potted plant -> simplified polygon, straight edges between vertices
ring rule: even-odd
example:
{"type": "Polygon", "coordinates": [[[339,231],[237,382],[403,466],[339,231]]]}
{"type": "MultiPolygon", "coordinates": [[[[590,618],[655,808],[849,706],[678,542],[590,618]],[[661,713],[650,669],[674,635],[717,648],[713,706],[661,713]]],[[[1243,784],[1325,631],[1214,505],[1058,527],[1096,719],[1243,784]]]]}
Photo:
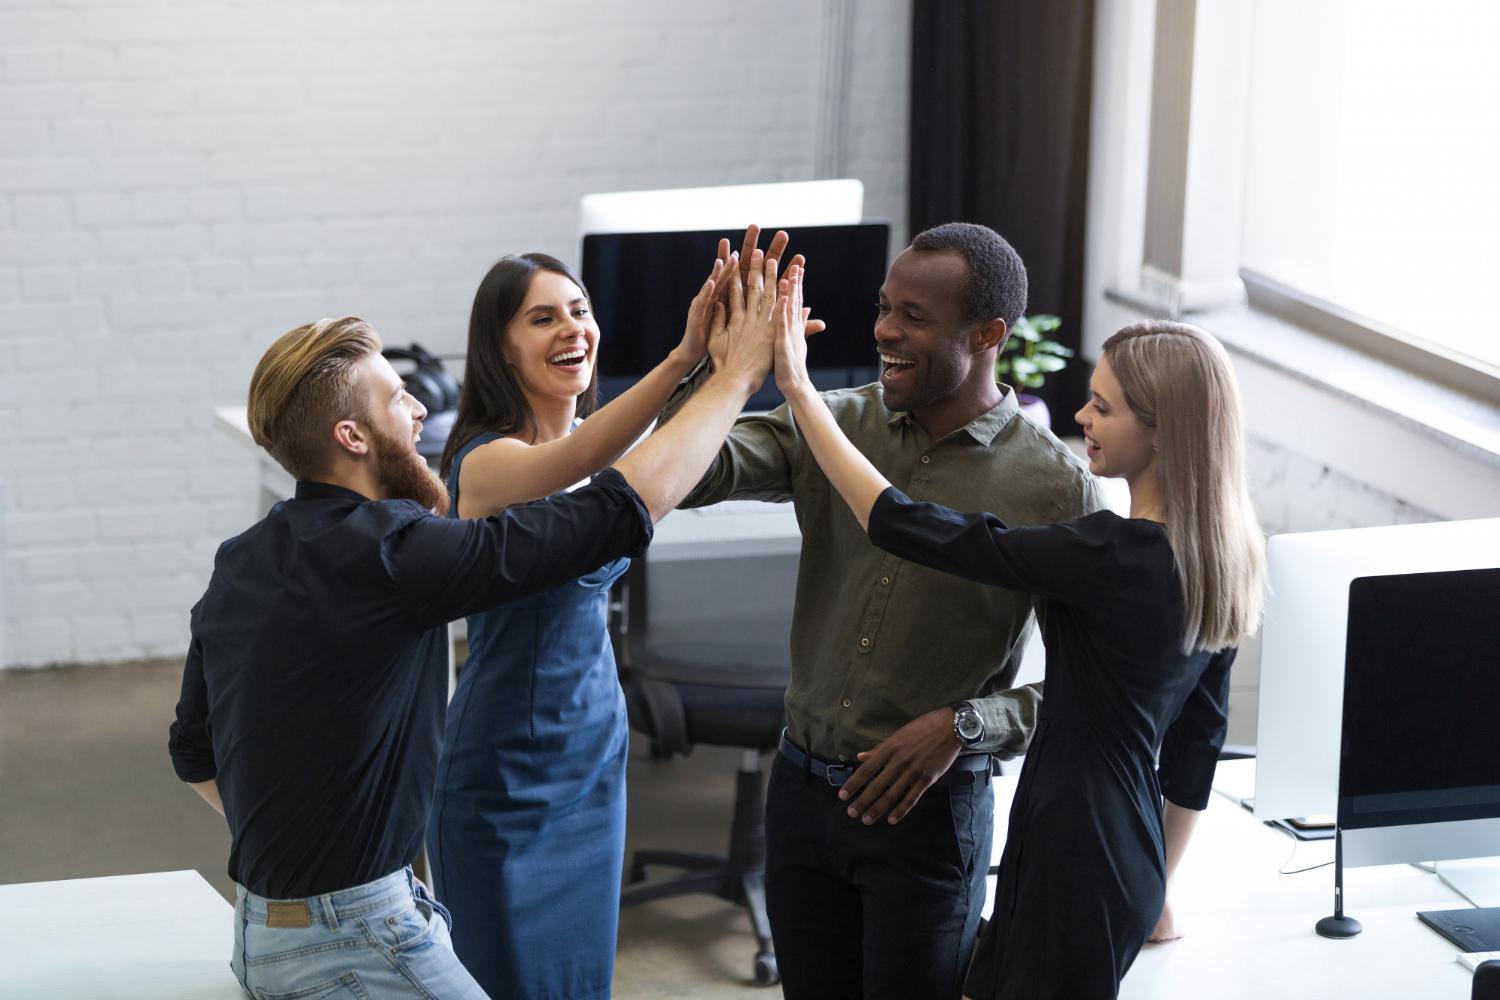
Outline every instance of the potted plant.
{"type": "Polygon", "coordinates": [[[1018,318],[996,362],[996,378],[1010,383],[1017,392],[1017,400],[1023,413],[1050,430],[1050,414],[1044,401],[1019,390],[1040,388],[1044,383],[1046,375],[1060,371],[1066,367],[1067,359],[1074,357],[1075,351],[1045,336],[1060,327],[1061,319],[1054,315],[1040,314],[1018,318]]]}

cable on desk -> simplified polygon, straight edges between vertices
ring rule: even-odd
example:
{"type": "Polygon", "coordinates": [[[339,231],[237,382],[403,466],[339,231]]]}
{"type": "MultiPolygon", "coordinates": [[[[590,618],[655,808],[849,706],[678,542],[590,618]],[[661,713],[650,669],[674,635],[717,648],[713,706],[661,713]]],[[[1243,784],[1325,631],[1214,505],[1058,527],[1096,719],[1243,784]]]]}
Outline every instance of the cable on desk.
{"type": "Polygon", "coordinates": [[[1336,864],[1334,860],[1305,868],[1289,871],[1285,869],[1286,864],[1290,863],[1296,855],[1302,841],[1283,827],[1273,825],[1268,823],[1273,828],[1287,836],[1292,840],[1293,848],[1287,858],[1278,869],[1278,875],[1286,875],[1299,874],[1336,864]]]}

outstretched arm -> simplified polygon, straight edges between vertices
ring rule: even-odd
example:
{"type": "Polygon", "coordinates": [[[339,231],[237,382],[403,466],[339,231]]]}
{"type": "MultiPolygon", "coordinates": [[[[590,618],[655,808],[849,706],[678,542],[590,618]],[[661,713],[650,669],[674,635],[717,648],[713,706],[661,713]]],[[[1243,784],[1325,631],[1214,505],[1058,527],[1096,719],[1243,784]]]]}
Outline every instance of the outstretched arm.
{"type": "Polygon", "coordinates": [[[728,308],[716,306],[714,331],[709,348],[716,369],[706,384],[685,403],[675,418],[614,465],[641,498],[655,522],[671,511],[694,487],[717,452],[746,401],[770,371],[776,327],[777,301],[776,261],[753,252],[750,288],[742,295],[739,289],[739,273],[731,269],[728,308]]]}
{"type": "Polygon", "coordinates": [[[714,261],[712,271],[690,306],[683,340],[660,365],[620,396],[583,421],[573,433],[554,441],[534,445],[510,436],[476,448],[462,464],[459,485],[459,515],[466,518],[488,516],[513,505],[550,496],[600,471],[618,458],[645,431],[680,382],[704,356],[715,300],[726,271],[739,266],[733,256],[714,261]]]}
{"type": "Polygon", "coordinates": [[[781,308],[777,310],[776,351],[776,376],[778,388],[787,399],[802,434],[826,476],[847,502],[862,527],[868,530],[870,513],[876,500],[891,485],[850,442],[813,386],[806,365],[805,325],[807,313],[802,304],[802,281],[805,269],[793,263],[784,281],[781,308]]]}

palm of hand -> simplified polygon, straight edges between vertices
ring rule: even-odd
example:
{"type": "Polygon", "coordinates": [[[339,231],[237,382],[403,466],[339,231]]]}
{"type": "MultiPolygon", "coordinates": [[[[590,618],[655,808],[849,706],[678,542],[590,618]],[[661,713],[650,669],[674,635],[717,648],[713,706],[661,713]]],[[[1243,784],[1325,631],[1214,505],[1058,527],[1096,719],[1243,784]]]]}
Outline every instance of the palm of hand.
{"type": "Polygon", "coordinates": [[[751,283],[742,290],[737,269],[729,269],[730,294],[727,311],[722,305],[716,306],[713,329],[709,341],[709,351],[717,370],[739,370],[753,379],[762,379],[771,368],[776,328],[777,285],[775,260],[765,258],[757,250],[751,265],[751,283]]]}
{"type": "Polygon", "coordinates": [[[785,396],[811,382],[806,366],[807,352],[807,319],[809,312],[802,304],[802,268],[794,263],[783,282],[783,297],[777,302],[776,317],[776,340],[774,366],[777,386],[785,396]]]}

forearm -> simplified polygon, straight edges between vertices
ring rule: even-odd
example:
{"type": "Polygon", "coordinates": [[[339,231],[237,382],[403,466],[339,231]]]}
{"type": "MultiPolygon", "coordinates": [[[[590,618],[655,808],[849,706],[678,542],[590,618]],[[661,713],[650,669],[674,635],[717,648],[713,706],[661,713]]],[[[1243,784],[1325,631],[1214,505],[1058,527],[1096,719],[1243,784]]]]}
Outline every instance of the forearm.
{"type": "Polygon", "coordinates": [[[627,390],[581,423],[572,436],[577,437],[597,421],[599,425],[585,439],[604,459],[593,472],[606,467],[621,455],[657,418],[677,387],[696,368],[696,363],[683,359],[680,350],[674,350],[661,363],[627,390]]]}
{"type": "Polygon", "coordinates": [[[709,463],[717,454],[724,440],[754,388],[746,377],[715,373],[683,406],[676,419],[659,427],[646,441],[613,464],[646,505],[655,523],[675,507],[700,480],[709,463]]]}
{"type": "Polygon", "coordinates": [[[658,426],[662,426],[672,420],[688,401],[706,382],[715,371],[711,358],[705,357],[678,383],[670,393],[657,418],[658,426]]]}
{"type": "Polygon", "coordinates": [[[850,507],[862,528],[868,529],[869,516],[875,502],[890,484],[864,455],[855,448],[838,426],[825,402],[809,385],[797,390],[788,398],[799,429],[824,473],[850,507]]]}
{"type": "Polygon", "coordinates": [[[555,443],[575,451],[569,464],[578,467],[582,474],[564,483],[564,487],[611,465],[642,435],[657,417],[679,383],[693,369],[694,365],[681,359],[679,352],[674,351],[665,360],[628,390],[584,420],[572,434],[555,443]]]}
{"type": "Polygon", "coordinates": [[[206,781],[188,783],[200,796],[222,816],[226,814],[215,779],[206,781]]]}
{"type": "Polygon", "coordinates": [[[1164,831],[1164,847],[1167,882],[1171,882],[1196,827],[1201,811],[1188,809],[1168,801],[1164,805],[1163,815],[1164,831]]]}
{"type": "Polygon", "coordinates": [[[460,485],[460,515],[467,518],[495,515],[511,506],[552,496],[593,475],[619,458],[646,430],[682,378],[691,370],[692,364],[682,359],[680,352],[676,351],[625,393],[583,421],[573,433],[554,441],[528,446],[518,441],[502,441],[474,452],[463,464],[460,485]]]}

